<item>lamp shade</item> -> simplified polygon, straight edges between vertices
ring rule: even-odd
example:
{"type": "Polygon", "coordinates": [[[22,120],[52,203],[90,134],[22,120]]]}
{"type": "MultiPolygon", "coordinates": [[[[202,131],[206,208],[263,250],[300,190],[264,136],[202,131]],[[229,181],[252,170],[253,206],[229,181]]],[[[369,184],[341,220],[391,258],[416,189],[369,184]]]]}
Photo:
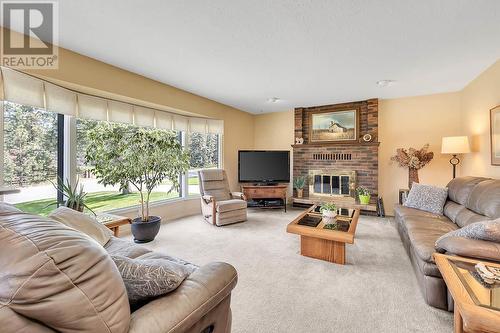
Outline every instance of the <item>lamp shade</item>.
{"type": "Polygon", "coordinates": [[[470,153],[470,149],[468,137],[466,136],[454,136],[452,137],[443,137],[442,140],[442,146],[441,153],[446,154],[457,154],[470,153]]]}

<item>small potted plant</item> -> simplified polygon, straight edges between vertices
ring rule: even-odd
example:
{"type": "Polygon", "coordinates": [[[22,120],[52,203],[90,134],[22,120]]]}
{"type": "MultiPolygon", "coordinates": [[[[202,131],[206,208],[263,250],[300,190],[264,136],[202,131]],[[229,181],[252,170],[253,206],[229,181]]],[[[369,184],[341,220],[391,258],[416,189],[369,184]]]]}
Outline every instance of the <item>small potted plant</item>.
{"type": "Polygon", "coordinates": [[[333,203],[325,203],[321,206],[320,211],[322,214],[324,221],[325,224],[329,224],[334,223],[335,219],[337,215],[337,208],[335,204],[333,203]]]}
{"type": "Polygon", "coordinates": [[[371,194],[369,190],[366,188],[361,186],[356,189],[360,203],[365,205],[369,204],[371,196],[371,194]]]}
{"type": "Polygon", "coordinates": [[[303,196],[303,190],[305,186],[306,181],[306,177],[304,176],[297,176],[299,177],[295,177],[293,181],[293,185],[297,193],[297,197],[300,198],[304,197],[303,196]]]}
{"type": "Polygon", "coordinates": [[[85,202],[85,198],[87,194],[84,190],[82,185],[79,186],[79,178],[73,187],[67,178],[65,183],[59,176],[57,183],[52,183],[58,193],[62,193],[63,201],[57,203],[59,204],[80,212],[83,212],[85,208],[92,212],[95,215],[94,211],[87,206],[85,202]]]}

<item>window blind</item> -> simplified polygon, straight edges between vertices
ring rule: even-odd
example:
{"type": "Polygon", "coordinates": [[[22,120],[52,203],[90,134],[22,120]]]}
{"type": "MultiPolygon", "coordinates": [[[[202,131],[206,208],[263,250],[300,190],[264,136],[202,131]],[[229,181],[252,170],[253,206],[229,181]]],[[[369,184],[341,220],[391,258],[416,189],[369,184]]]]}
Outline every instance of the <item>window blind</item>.
{"type": "Polygon", "coordinates": [[[223,134],[224,128],[222,120],[185,116],[161,110],[135,105],[128,103],[99,97],[74,91],[46,81],[5,67],[1,67],[0,85],[1,91],[0,99],[11,102],[35,107],[62,114],[88,119],[124,123],[140,126],[182,131],[223,134]]]}

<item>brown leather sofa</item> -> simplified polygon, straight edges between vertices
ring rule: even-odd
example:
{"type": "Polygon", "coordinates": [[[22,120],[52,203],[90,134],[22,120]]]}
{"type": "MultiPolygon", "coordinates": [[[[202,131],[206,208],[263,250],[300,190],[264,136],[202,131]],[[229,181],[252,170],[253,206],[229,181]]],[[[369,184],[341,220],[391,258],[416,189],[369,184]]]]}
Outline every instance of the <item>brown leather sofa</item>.
{"type": "Polygon", "coordinates": [[[48,218],[23,213],[12,207],[1,205],[0,210],[0,331],[5,333],[88,332],[105,332],[110,333],[135,332],[145,333],[152,332],[228,333],[231,329],[230,297],[237,280],[236,270],[227,263],[212,263],[198,268],[174,291],[156,299],[131,312],[124,284],[119,272],[109,254],[119,254],[133,258],[155,254],[145,248],[114,237],[103,247],[86,235],[48,218]]]}
{"type": "MultiPolygon", "coordinates": [[[[444,215],[438,215],[419,210],[398,205],[395,208],[395,218],[398,231],[412,264],[425,300],[431,306],[450,311],[453,311],[453,303],[447,291],[446,285],[433,259],[436,240],[447,232],[461,228],[471,223],[500,218],[500,180],[496,180],[470,176],[453,179],[448,185],[448,199],[444,208],[444,215]]],[[[500,261],[500,244],[486,241],[468,239],[460,237],[454,237],[446,240],[446,249],[448,254],[496,261],[500,261]]]]}

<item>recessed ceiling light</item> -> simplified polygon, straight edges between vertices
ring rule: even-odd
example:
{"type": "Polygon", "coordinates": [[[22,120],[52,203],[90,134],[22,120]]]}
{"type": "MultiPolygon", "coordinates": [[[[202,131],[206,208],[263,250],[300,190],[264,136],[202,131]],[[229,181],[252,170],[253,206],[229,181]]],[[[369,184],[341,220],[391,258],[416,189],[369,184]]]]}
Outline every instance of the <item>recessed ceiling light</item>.
{"type": "Polygon", "coordinates": [[[276,97],[271,97],[273,98],[270,98],[269,97],[268,102],[272,103],[276,103],[281,100],[279,99],[281,98],[276,97]]]}
{"type": "Polygon", "coordinates": [[[377,81],[376,84],[381,87],[388,87],[393,85],[396,81],[394,80],[379,80],[381,81],[377,81]]]}

